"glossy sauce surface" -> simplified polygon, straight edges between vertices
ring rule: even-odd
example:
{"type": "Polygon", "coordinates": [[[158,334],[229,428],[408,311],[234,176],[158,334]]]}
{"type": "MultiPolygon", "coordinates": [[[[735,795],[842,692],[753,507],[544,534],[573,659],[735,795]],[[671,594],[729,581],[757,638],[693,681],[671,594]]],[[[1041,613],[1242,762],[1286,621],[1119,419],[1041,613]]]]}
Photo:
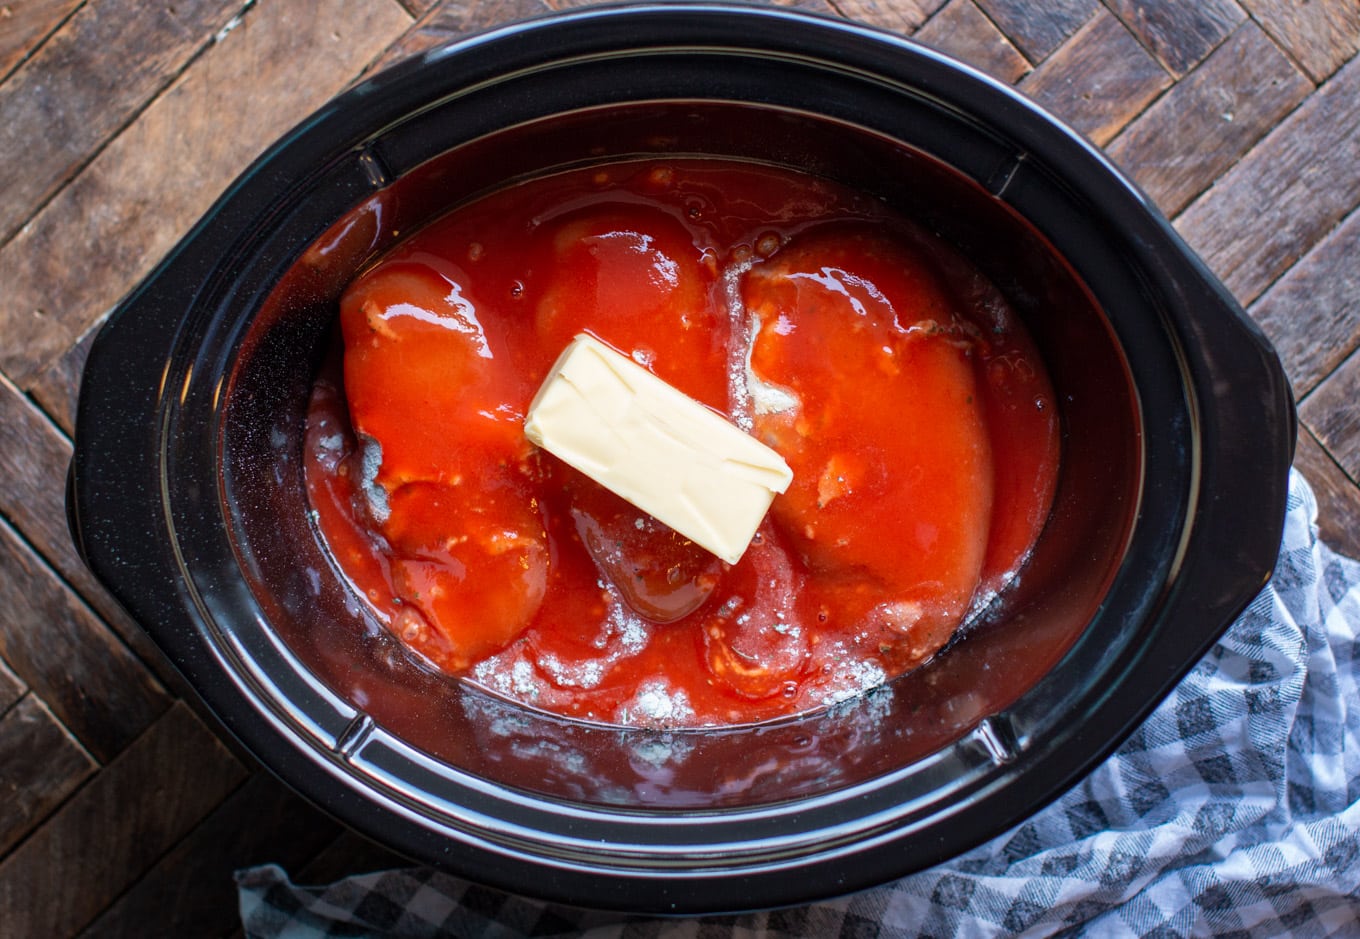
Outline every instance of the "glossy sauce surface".
{"type": "Polygon", "coordinates": [[[319,526],[338,565],[384,624],[431,667],[538,708],[604,723],[676,726],[746,723],[813,709],[861,692],[928,660],[1017,573],[1042,527],[1054,489],[1059,453],[1056,407],[1037,352],[997,291],[953,251],[865,196],[808,176],[761,165],[710,160],[617,163],[533,180],[462,207],[402,244],[352,284],[340,303],[344,360],[316,383],[306,441],[307,482],[319,526]],[[531,445],[523,436],[523,413],[558,353],[583,330],[596,336],[780,451],[795,473],[740,562],[729,566],[531,445]]]}

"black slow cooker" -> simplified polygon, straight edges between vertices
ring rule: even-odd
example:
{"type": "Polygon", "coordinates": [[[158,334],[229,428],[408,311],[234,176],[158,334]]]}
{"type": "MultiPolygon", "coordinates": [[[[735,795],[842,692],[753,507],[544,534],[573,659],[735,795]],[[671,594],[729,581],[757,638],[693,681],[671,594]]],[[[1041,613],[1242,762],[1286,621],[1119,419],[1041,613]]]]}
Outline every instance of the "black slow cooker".
{"type": "Polygon", "coordinates": [[[1289,389],[1272,349],[1146,198],[1088,143],[1011,89],[914,43],[861,26],[778,8],[671,3],[583,10],[507,26],[407,60],[338,97],[261,156],[108,321],[92,346],[81,392],[69,502],[74,536],[91,568],[154,638],[226,727],[283,780],[349,825],[413,858],[513,892],[595,907],[656,912],[727,911],[805,902],[883,882],[947,859],[1020,822],[1086,774],[1158,703],[1263,586],[1276,559],[1295,427],[1289,389]],[[334,331],[336,298],[353,275],[402,236],[454,206],[513,180],[601,160],[658,154],[714,155],[767,162],[825,176],[872,194],[952,242],[1006,294],[1038,343],[1061,403],[1063,461],[1053,514],[1001,617],[981,624],[923,668],[858,699],[803,717],[748,727],[663,732],[598,726],[541,714],[420,668],[363,610],[328,557],[311,520],[300,474],[301,431],[311,384],[334,331]],[[1006,689],[987,678],[1009,668],[1006,689]]]}

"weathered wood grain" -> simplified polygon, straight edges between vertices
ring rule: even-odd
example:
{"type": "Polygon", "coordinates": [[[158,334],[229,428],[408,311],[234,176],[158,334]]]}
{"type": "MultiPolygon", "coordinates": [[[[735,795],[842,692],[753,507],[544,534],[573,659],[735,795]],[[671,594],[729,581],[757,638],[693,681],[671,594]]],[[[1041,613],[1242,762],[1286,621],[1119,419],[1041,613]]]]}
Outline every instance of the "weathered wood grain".
{"type": "Polygon", "coordinates": [[[0,714],[2,714],[21,698],[27,689],[21,680],[8,666],[3,659],[0,659],[0,714]]]}
{"type": "Polygon", "coordinates": [[[90,0],[0,88],[0,156],[6,167],[7,198],[0,201],[0,244],[9,239],[23,222],[145,104],[156,95],[240,8],[241,0],[179,0],[174,4],[139,5],[120,0],[90,0]],[[128,17],[156,19],[137,29],[128,29],[128,17]]]}
{"type": "Polygon", "coordinates": [[[111,759],[149,726],[170,704],[169,698],[136,657],[56,576],[6,522],[0,519],[0,656],[33,691],[41,696],[57,716],[101,763],[111,759]]]}
{"type": "Polygon", "coordinates": [[[1360,50],[1360,3],[1350,0],[1239,0],[1253,15],[1299,62],[1315,81],[1323,81],[1360,50]]]}
{"type": "Polygon", "coordinates": [[[1106,4],[1173,74],[1179,77],[1194,67],[1234,30],[1247,16],[1234,0],[1196,0],[1192,4],[1181,0],[1105,0],[1106,4]]]}
{"type": "Polygon", "coordinates": [[[241,784],[247,773],[184,706],[176,706],[62,806],[55,815],[0,863],[0,908],[6,915],[5,929],[15,936],[70,936],[88,923],[241,784]]]}
{"type": "Polygon", "coordinates": [[[399,0],[402,6],[414,17],[420,17],[438,5],[438,0],[399,0]]]}
{"type": "Polygon", "coordinates": [[[370,74],[401,60],[499,23],[545,14],[555,9],[545,0],[458,0],[436,6],[386,49],[370,70],[370,74]]]}
{"type": "Polygon", "coordinates": [[[1360,558],[1360,489],[1342,470],[1306,427],[1301,427],[1298,437],[1294,465],[1308,481],[1318,501],[1318,525],[1320,538],[1335,550],[1352,558],[1360,558]]]}
{"type": "Polygon", "coordinates": [[[222,936],[239,925],[232,871],[243,867],[272,861],[292,870],[306,863],[338,836],[342,828],[265,773],[257,773],[223,802],[80,934],[84,937],[145,936],[222,936]]]}
{"type": "Polygon", "coordinates": [[[67,732],[35,695],[28,694],[0,718],[0,857],[42,821],[83,781],[97,770],[95,762],[67,732]]]}
{"type": "Polygon", "coordinates": [[[1047,0],[1039,4],[1032,0],[977,0],[979,6],[1026,56],[1032,62],[1037,63],[1046,58],[1101,9],[1099,0],[1047,0]]]}
{"type": "Polygon", "coordinates": [[[1360,399],[1360,354],[1353,352],[1299,404],[1299,416],[1348,476],[1353,480],[1360,479],[1360,408],[1355,407],[1355,402],[1360,399]]]}
{"type": "Polygon", "coordinates": [[[1169,217],[1174,215],[1208,186],[1313,90],[1313,86],[1254,23],[1246,22],[1191,73],[1129,125],[1107,146],[1107,153],[1143,187],[1169,217]]]}
{"type": "Polygon", "coordinates": [[[0,7],[0,79],[6,77],[23,58],[31,53],[36,46],[43,41],[82,0],[12,0],[0,7]]]}
{"type": "Polygon", "coordinates": [[[918,30],[914,38],[970,65],[1006,83],[1013,84],[1030,71],[1030,64],[1006,37],[972,0],[952,0],[918,30]]]}
{"type": "Polygon", "coordinates": [[[10,382],[0,375],[0,477],[6,483],[0,490],[0,513],[9,518],[46,554],[70,542],[64,523],[65,515],[61,482],[71,455],[71,444],[64,434],[10,382]]]}
{"type": "Polygon", "coordinates": [[[1116,17],[1102,9],[1067,42],[1020,83],[1022,90],[1098,144],[1105,144],[1174,81],[1170,75],[1139,43],[1116,17]]]}
{"type": "MultiPolygon", "coordinates": [[[[431,29],[458,36],[517,20],[544,14],[558,7],[547,0],[454,0],[454,2],[439,4],[419,24],[419,29],[431,29]]],[[[405,36],[398,44],[405,41],[405,36]]]]}
{"type": "Polygon", "coordinates": [[[1304,397],[1360,345],[1360,210],[1343,221],[1253,304],[1248,310],[1272,341],[1282,359],[1297,397],[1304,397]]]}
{"type": "Polygon", "coordinates": [[[0,367],[22,388],[56,359],[145,274],[195,222],[236,175],[273,140],[345,86],[411,24],[410,16],[393,0],[296,0],[256,4],[247,10],[236,27],[195,61],[176,84],[159,97],[0,252],[0,281],[9,287],[0,298],[0,367]]]}
{"type": "Polygon", "coordinates": [[[909,35],[919,28],[939,9],[945,4],[945,0],[850,0],[834,0],[835,9],[844,17],[904,34],[909,35]]]}
{"type": "Polygon", "coordinates": [[[75,437],[75,418],[80,384],[85,363],[95,336],[103,322],[102,318],[89,328],[84,334],[30,381],[28,391],[48,416],[70,437],[75,437]]]}
{"type": "Polygon", "coordinates": [[[1177,228],[1243,304],[1249,304],[1360,201],[1360,71],[1359,57],[1338,72],[1194,202],[1176,220],[1177,228]]]}

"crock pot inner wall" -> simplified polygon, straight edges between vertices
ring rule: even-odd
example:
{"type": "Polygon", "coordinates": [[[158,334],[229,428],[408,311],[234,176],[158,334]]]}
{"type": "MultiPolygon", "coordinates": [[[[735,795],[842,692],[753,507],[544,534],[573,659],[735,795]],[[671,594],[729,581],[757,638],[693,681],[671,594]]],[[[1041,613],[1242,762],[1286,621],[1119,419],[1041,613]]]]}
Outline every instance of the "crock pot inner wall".
{"type": "Polygon", "coordinates": [[[289,673],[270,677],[284,696],[317,712],[292,716],[326,747],[353,755],[364,741],[393,736],[477,777],[552,797],[610,805],[718,806],[785,801],[873,779],[959,740],[984,716],[1011,702],[986,696],[989,669],[1015,669],[1018,642],[1051,650],[1025,682],[1036,683],[1091,619],[1121,557],[1140,481],[1137,411],[1124,358],[1091,297],[1041,237],[987,192],[951,169],[875,134],[792,111],[710,102],[650,103],[577,112],[495,133],[416,166],[339,220],[289,269],[248,326],[232,365],[221,426],[223,494],[240,563],[266,623],[229,627],[232,642],[289,673]],[[301,430],[311,381],[333,332],[335,299],[354,274],[393,241],[461,201],[513,177],[614,155],[692,153],[770,159],[873,192],[908,216],[941,232],[1002,287],[1039,342],[1063,406],[1064,464],[1054,516],[1003,622],[984,624],[937,662],[846,708],[765,727],[697,733],[618,732],[566,722],[511,705],[418,668],[341,583],[310,525],[300,473],[301,430]],[[285,652],[265,650],[270,631],[283,641],[285,652]],[[320,677],[329,694],[319,691],[307,672],[320,677]]]}

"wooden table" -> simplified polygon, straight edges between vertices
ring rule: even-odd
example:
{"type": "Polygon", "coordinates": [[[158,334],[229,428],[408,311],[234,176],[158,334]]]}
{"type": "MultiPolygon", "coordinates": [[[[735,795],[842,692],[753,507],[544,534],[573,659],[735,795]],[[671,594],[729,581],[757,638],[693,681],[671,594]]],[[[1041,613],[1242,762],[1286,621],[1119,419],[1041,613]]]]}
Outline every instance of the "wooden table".
{"type": "MultiPolygon", "coordinates": [[[[62,493],[81,367],[89,339],[111,307],[166,253],[238,172],[279,134],[355,80],[400,58],[492,23],[572,4],[569,0],[183,0],[151,6],[120,0],[10,0],[0,3],[0,416],[0,936],[215,935],[237,931],[232,869],[275,860],[301,879],[319,881],[399,862],[303,804],[234,747],[192,703],[172,668],[82,568],[66,532],[62,493]]],[[[1277,343],[1291,378],[1303,421],[1297,461],[1321,496],[1323,537],[1360,557],[1360,354],[1360,112],[1360,0],[810,0],[802,6],[907,33],[1015,85],[1087,134],[1135,177],[1277,343]]]]}

